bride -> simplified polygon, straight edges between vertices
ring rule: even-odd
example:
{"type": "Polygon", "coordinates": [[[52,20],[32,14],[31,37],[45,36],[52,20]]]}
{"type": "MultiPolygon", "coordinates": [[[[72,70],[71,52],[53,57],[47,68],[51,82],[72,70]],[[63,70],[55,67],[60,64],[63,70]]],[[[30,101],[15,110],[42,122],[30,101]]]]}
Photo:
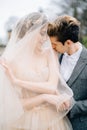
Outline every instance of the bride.
{"type": "Polygon", "coordinates": [[[0,60],[0,129],[3,130],[72,130],[71,124],[70,123],[66,116],[65,116],[67,113],[71,108],[73,104],[72,100],[73,94],[71,90],[66,84],[61,77],[60,73],[59,72],[59,66],[56,52],[53,51],[50,41],[47,35],[47,28],[48,22],[46,16],[40,13],[32,13],[19,20],[19,21],[14,28],[9,42],[0,60]],[[67,111],[63,106],[65,102],[69,105],[67,111]]]}

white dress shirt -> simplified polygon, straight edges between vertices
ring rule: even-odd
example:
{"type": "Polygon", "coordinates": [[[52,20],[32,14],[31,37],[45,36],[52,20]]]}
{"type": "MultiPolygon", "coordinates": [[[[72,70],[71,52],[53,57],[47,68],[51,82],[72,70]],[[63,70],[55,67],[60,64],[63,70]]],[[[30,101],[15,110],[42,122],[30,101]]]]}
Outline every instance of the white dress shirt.
{"type": "Polygon", "coordinates": [[[61,64],[60,68],[60,72],[66,82],[68,81],[71,75],[78,60],[80,56],[82,50],[82,46],[80,43],[80,47],[78,51],[71,55],[69,55],[66,53],[64,53],[61,64]]]}

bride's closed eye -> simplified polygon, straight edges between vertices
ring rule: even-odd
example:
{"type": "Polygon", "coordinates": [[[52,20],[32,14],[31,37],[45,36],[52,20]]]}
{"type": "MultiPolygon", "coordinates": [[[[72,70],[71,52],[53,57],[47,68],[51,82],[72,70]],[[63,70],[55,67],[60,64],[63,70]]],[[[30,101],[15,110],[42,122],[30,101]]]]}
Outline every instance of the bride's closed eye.
{"type": "Polygon", "coordinates": [[[42,31],[40,32],[41,36],[45,36],[46,35],[46,31],[42,31]]]}

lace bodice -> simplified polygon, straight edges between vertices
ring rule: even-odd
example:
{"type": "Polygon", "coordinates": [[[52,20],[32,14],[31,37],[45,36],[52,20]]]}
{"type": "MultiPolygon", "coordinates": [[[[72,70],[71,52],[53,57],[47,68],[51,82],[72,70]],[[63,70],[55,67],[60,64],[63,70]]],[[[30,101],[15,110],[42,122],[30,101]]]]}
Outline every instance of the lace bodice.
{"type": "MultiPolygon", "coordinates": [[[[49,76],[49,70],[47,66],[45,67],[44,68],[39,71],[41,72],[36,72],[32,70],[30,71],[25,71],[27,72],[21,71],[23,72],[19,73],[19,77],[22,77],[23,79],[27,79],[27,81],[34,82],[32,81],[37,82],[44,82],[48,80],[49,76]]],[[[17,86],[16,89],[16,90],[20,97],[25,97],[23,98],[27,97],[31,97],[37,94],[32,92],[31,93],[28,89],[24,89],[22,88],[17,86]]],[[[18,74],[17,73],[17,75],[18,75],[18,74]]]]}
{"type": "Polygon", "coordinates": [[[43,82],[48,80],[49,70],[48,72],[48,67],[46,67],[42,69],[41,72],[37,72],[31,71],[28,73],[29,80],[32,81],[39,82],[43,82]]]}

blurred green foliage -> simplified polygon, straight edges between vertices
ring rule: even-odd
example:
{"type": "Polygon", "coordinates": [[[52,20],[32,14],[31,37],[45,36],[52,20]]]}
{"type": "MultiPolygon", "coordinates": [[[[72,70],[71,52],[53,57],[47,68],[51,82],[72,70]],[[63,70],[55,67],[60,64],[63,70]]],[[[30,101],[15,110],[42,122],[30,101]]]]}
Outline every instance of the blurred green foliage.
{"type": "Polygon", "coordinates": [[[82,39],[82,43],[87,49],[87,36],[84,36],[82,39]]]}

